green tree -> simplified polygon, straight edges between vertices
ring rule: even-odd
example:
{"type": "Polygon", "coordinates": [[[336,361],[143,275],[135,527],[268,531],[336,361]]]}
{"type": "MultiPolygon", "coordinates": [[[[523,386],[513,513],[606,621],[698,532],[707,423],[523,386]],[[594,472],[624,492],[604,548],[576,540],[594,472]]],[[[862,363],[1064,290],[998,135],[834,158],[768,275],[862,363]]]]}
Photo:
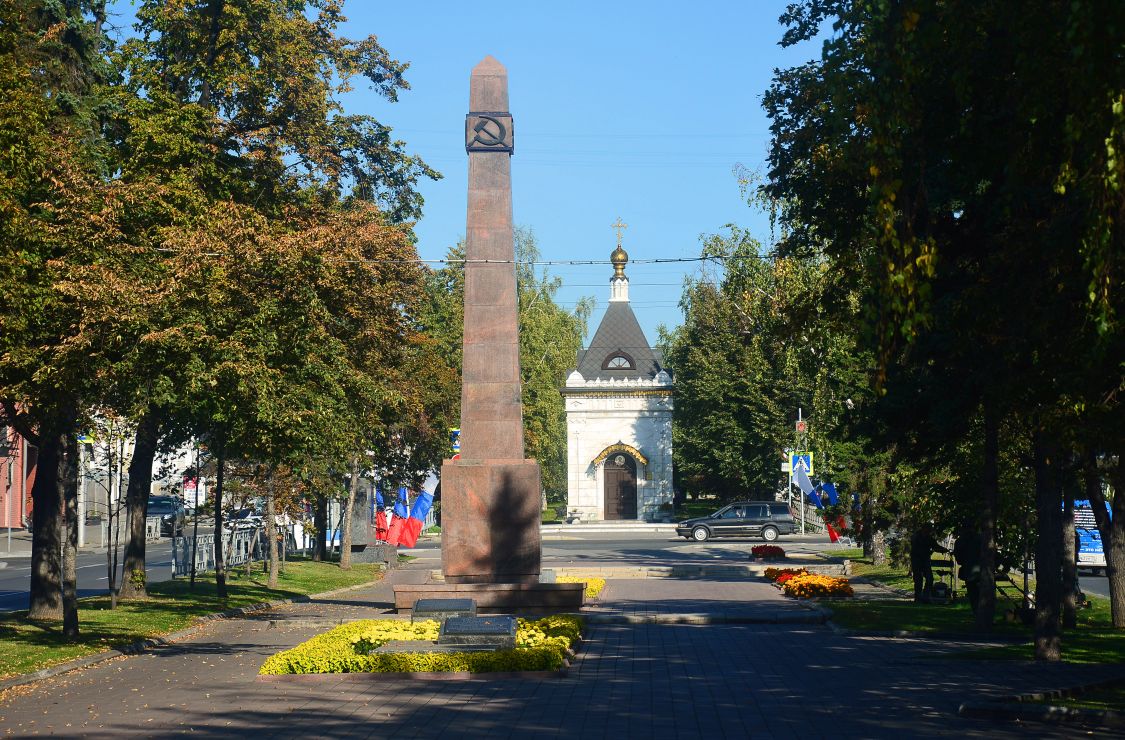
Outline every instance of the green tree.
{"type": "MultiPolygon", "coordinates": [[[[152,1],[140,3],[134,34],[115,57],[124,81],[112,89],[116,113],[111,127],[119,179],[134,192],[120,218],[131,247],[117,265],[118,279],[142,288],[123,292],[109,289],[101,323],[102,346],[116,340],[123,348],[114,365],[114,405],[138,420],[137,451],[131,468],[129,501],[135,525],[126,548],[125,572],[144,572],[143,518],[155,450],[162,436],[168,445],[198,430],[180,422],[190,374],[200,370],[195,347],[183,339],[192,330],[174,304],[157,313],[148,310],[143,293],[175,278],[164,244],[179,232],[194,233],[210,216],[215,203],[238,203],[292,224],[348,200],[378,204],[388,221],[397,223],[420,216],[422,201],[415,187],[420,177],[439,177],[373,117],[347,114],[339,99],[358,80],[366,80],[376,94],[395,102],[399,90],[408,88],[403,74],[407,66],[391,58],[373,36],[354,41],[338,35],[343,3],[330,0],[290,3],[273,0],[216,0],[184,5],[152,1]]],[[[143,596],[143,580],[126,578],[125,595],[143,596]]]]}
{"type": "Polygon", "coordinates": [[[683,302],[685,321],[670,337],[669,361],[677,376],[677,411],[672,427],[677,474],[685,489],[731,497],[771,498],[778,489],[779,469],[786,448],[795,447],[793,425],[800,407],[812,422],[809,443],[818,453],[818,471],[824,480],[844,480],[861,463],[862,443],[846,441],[838,432],[870,395],[863,355],[858,353],[846,317],[856,313],[855,294],[831,285],[821,260],[769,255],[747,231],[732,226],[728,234],[706,237],[702,251],[717,267],[686,284],[683,302]],[[832,321],[824,314],[835,306],[832,321]]]}
{"type": "Polygon", "coordinates": [[[42,2],[18,0],[0,8],[0,145],[5,153],[0,164],[0,400],[4,417],[39,448],[38,473],[33,491],[33,534],[29,610],[31,619],[64,619],[64,634],[75,639],[78,634],[75,576],[77,479],[74,440],[83,407],[92,399],[98,380],[76,335],[81,324],[81,304],[61,283],[68,270],[77,264],[91,264],[104,255],[112,234],[96,226],[105,213],[97,175],[105,170],[100,132],[98,85],[105,77],[104,2],[42,2]]]}
{"type": "MultiPolygon", "coordinates": [[[[879,360],[874,377],[884,395],[874,412],[894,434],[904,408],[913,407],[929,434],[901,448],[917,468],[932,475],[968,435],[979,434],[979,474],[983,571],[992,574],[998,513],[1005,507],[1001,490],[1014,449],[1029,448],[1037,501],[1037,656],[1050,661],[1059,657],[1059,624],[1062,498],[1077,450],[1075,431],[1095,427],[1098,451],[1115,459],[1120,434],[1099,422],[1115,410],[1121,380],[1120,293],[1114,278],[1120,274],[1120,223],[1120,104],[1122,7],[1107,2],[1035,3],[1016,12],[1004,2],[859,2],[810,0],[787,10],[785,45],[812,39],[827,22],[834,26],[818,60],[779,73],[765,99],[775,133],[766,192],[780,206],[784,252],[825,251],[832,272],[862,288],[866,344],[879,360]],[[1002,430],[1023,430],[1005,449],[1002,430]]],[[[991,601],[988,597],[978,614],[982,627],[992,624],[991,601]]]]}

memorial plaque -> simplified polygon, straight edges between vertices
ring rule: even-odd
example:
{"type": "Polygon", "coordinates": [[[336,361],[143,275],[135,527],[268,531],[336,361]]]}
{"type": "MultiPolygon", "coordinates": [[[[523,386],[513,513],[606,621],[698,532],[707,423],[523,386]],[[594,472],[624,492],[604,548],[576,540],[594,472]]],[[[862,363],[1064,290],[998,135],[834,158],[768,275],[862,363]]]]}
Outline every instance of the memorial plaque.
{"type": "Polygon", "coordinates": [[[442,625],[437,644],[442,645],[454,645],[483,647],[487,646],[493,649],[506,649],[515,647],[517,619],[511,616],[493,616],[489,617],[453,617],[446,619],[442,625]]]}
{"type": "Polygon", "coordinates": [[[451,617],[476,616],[477,612],[475,602],[471,599],[419,599],[415,604],[412,610],[411,619],[412,623],[416,620],[434,619],[443,620],[451,617]]]}

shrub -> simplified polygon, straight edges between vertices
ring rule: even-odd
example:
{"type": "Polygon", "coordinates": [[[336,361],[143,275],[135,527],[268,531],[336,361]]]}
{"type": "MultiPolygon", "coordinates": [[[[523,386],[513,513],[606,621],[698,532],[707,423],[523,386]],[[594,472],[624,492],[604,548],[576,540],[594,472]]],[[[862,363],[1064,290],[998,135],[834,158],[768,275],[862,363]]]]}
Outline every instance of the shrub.
{"type": "Polygon", "coordinates": [[[759,545],[752,547],[751,551],[755,558],[785,558],[785,551],[780,547],[775,545],[759,545]]]}
{"type": "Polygon", "coordinates": [[[596,599],[605,587],[605,579],[593,577],[569,576],[560,576],[556,578],[556,582],[563,583],[585,583],[585,596],[589,599],[596,599]]]}
{"type": "Polygon", "coordinates": [[[412,623],[398,620],[362,620],[343,625],[268,658],[258,672],[263,675],[369,672],[483,672],[557,670],[564,665],[568,652],[579,637],[583,624],[581,618],[569,615],[557,615],[535,620],[518,619],[516,649],[485,652],[424,653],[374,653],[375,649],[389,641],[405,640],[432,641],[437,639],[440,624],[434,619],[412,623]]]}
{"type": "Polygon", "coordinates": [[[853,596],[854,592],[847,579],[830,576],[813,574],[804,574],[802,575],[795,575],[786,581],[782,586],[784,593],[795,598],[838,597],[848,597],[853,596]]]}

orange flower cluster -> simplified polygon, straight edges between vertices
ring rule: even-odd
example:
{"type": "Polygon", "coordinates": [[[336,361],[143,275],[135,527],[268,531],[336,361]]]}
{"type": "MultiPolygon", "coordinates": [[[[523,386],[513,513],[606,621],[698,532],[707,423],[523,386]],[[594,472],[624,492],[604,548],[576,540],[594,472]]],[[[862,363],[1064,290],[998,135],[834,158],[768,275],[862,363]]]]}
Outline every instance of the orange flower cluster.
{"type": "Polygon", "coordinates": [[[783,592],[788,596],[799,598],[838,597],[849,597],[854,596],[854,592],[847,579],[830,576],[813,574],[806,574],[795,576],[785,582],[782,586],[783,592]]]}
{"type": "Polygon", "coordinates": [[[807,568],[784,568],[770,567],[765,570],[764,574],[767,579],[777,582],[782,576],[789,576],[804,575],[808,573],[807,568]]]}

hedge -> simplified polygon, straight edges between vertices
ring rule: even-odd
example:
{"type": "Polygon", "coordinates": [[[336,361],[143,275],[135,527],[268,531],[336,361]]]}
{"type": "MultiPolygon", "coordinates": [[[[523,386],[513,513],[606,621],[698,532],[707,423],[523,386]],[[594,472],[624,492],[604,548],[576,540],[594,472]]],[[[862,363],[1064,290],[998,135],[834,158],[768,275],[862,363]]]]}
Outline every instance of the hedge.
{"type": "Polygon", "coordinates": [[[262,675],[341,673],[421,672],[468,672],[473,673],[558,670],[563,667],[572,645],[578,640],[583,624],[578,616],[556,615],[536,620],[518,619],[516,649],[482,652],[422,653],[374,653],[378,647],[392,640],[434,641],[438,638],[439,624],[435,619],[412,623],[396,620],[362,620],[343,625],[268,658],[258,672],[262,675]]]}

